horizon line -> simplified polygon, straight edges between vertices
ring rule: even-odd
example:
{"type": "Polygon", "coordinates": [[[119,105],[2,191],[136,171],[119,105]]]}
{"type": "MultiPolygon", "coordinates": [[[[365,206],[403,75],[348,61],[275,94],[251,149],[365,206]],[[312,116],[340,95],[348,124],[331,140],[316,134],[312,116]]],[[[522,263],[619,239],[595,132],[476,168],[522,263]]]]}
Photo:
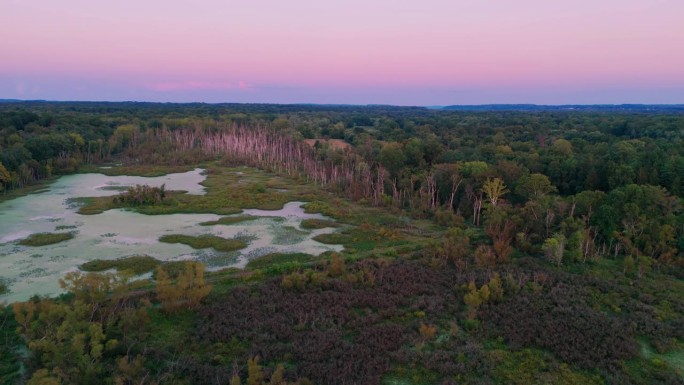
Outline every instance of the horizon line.
{"type": "Polygon", "coordinates": [[[684,107],[684,102],[680,103],[568,103],[558,104],[520,103],[489,103],[467,104],[401,104],[379,103],[368,103],[364,104],[356,103],[325,103],[307,102],[285,103],[263,102],[233,102],[229,101],[221,102],[209,102],[201,101],[179,102],[140,100],[78,100],[32,99],[0,98],[0,103],[6,104],[15,103],[110,103],[114,104],[118,103],[122,104],[129,103],[146,104],[189,105],[194,104],[217,105],[254,105],[309,106],[348,106],[352,107],[356,106],[369,107],[377,106],[400,107],[416,107],[432,109],[438,109],[450,107],[504,107],[508,106],[513,107],[618,107],[635,106],[680,107],[684,107]]]}

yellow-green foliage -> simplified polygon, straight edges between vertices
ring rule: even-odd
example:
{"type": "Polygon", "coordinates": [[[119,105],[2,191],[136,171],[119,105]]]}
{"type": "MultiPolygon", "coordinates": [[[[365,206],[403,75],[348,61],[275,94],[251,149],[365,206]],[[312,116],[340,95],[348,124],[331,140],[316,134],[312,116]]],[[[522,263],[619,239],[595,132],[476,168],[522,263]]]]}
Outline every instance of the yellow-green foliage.
{"type": "Polygon", "coordinates": [[[281,282],[281,286],[287,289],[291,289],[299,291],[303,291],[307,286],[317,286],[321,284],[325,277],[325,273],[318,272],[313,270],[308,269],[302,272],[294,272],[288,275],[284,275],[281,282]]]}
{"type": "Polygon", "coordinates": [[[261,385],[264,377],[263,371],[261,365],[259,365],[259,357],[257,356],[248,360],[248,372],[247,385],[261,385]]]}
{"type": "Polygon", "coordinates": [[[146,325],[149,321],[147,314],[149,303],[142,299],[139,305],[134,304],[128,294],[128,281],[120,275],[108,274],[83,274],[75,272],[68,274],[59,284],[74,295],[70,299],[57,301],[49,299],[33,300],[26,302],[17,302],[12,305],[19,332],[26,339],[28,348],[34,353],[33,362],[38,368],[27,383],[32,384],[75,384],[98,383],[106,376],[119,380],[125,376],[116,369],[112,371],[105,365],[105,360],[120,354],[130,347],[131,341],[140,338],[146,325]],[[114,325],[122,331],[115,336],[110,330],[114,325]]]}
{"type": "Polygon", "coordinates": [[[345,264],[344,258],[338,253],[333,253],[331,257],[330,265],[328,267],[328,274],[333,277],[341,276],[341,275],[345,274],[346,269],[345,264]]]}
{"type": "Polygon", "coordinates": [[[472,281],[468,284],[467,291],[463,299],[467,308],[466,315],[469,320],[474,320],[477,316],[477,309],[483,304],[490,302],[498,302],[503,300],[504,292],[502,283],[499,274],[496,272],[489,282],[483,285],[478,289],[474,281],[472,281]]]}
{"type": "Polygon", "coordinates": [[[157,267],[156,278],[157,282],[156,291],[157,297],[165,311],[172,312],[182,309],[190,309],[199,305],[200,301],[211,292],[212,286],[205,283],[204,274],[204,265],[200,263],[190,262],[186,262],[184,271],[180,274],[174,282],[169,275],[161,266],[157,267]]]}
{"type": "MultiPolygon", "coordinates": [[[[254,356],[256,357],[249,358],[247,364],[247,374],[246,385],[313,385],[308,379],[304,378],[298,379],[293,382],[286,382],[284,378],[284,366],[281,364],[277,364],[271,373],[270,378],[268,380],[267,372],[259,362],[260,360],[259,356],[254,356]]],[[[242,385],[243,383],[238,373],[235,373],[231,378],[230,385],[242,385]]]]}

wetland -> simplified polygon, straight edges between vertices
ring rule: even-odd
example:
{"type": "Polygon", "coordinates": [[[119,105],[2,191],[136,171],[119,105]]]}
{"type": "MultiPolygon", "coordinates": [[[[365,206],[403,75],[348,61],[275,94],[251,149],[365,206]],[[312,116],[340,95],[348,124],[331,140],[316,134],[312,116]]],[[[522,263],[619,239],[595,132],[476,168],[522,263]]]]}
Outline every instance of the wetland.
{"type": "Polygon", "coordinates": [[[288,189],[265,188],[262,183],[269,178],[263,173],[249,168],[212,168],[214,177],[209,182],[210,189],[219,187],[213,179],[224,173],[232,177],[220,187],[230,189],[231,181],[242,194],[241,199],[232,200],[230,205],[214,202],[218,196],[225,203],[224,194],[207,191],[207,177],[211,175],[207,170],[198,168],[190,171],[151,177],[116,175],[116,168],[101,169],[111,175],[95,173],[78,174],[61,177],[41,191],[0,203],[0,269],[3,281],[10,289],[0,300],[12,301],[25,300],[34,295],[53,295],[61,292],[58,282],[67,272],[79,270],[77,266],[95,261],[109,261],[136,255],[144,255],[160,261],[196,260],[204,262],[210,271],[230,267],[244,268],[250,260],[272,253],[303,253],[315,255],[328,251],[339,251],[343,247],[314,241],[314,237],[331,232],[333,228],[312,229],[302,225],[302,221],[329,221],[321,214],[304,212],[302,201],[290,201],[288,189]],[[157,206],[112,207],[112,197],[134,185],[165,186],[174,202],[159,213],[147,214],[157,206]],[[194,206],[201,213],[192,213],[194,206]],[[254,208],[242,210],[243,205],[254,208]]]}

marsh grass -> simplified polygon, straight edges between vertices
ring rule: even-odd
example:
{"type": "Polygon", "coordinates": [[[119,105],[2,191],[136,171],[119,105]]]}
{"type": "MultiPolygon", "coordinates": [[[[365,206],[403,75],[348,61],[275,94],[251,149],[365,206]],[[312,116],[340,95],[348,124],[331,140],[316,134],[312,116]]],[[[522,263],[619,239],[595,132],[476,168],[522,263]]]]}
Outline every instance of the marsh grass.
{"type": "Polygon", "coordinates": [[[223,252],[214,254],[200,255],[196,260],[202,263],[206,266],[211,268],[222,267],[230,265],[236,263],[240,256],[240,252],[236,251],[230,252],[223,252]]]}
{"type": "Polygon", "coordinates": [[[292,226],[275,225],[272,230],[273,236],[273,243],[277,245],[292,245],[297,244],[303,241],[309,234],[308,232],[299,230],[292,226]]]}
{"type": "Polygon", "coordinates": [[[111,168],[102,168],[98,165],[84,165],[79,169],[79,173],[98,173],[110,176],[130,176],[153,177],[163,176],[170,173],[179,173],[191,171],[195,169],[196,165],[181,165],[177,166],[159,165],[148,165],[136,164],[134,165],[127,165],[115,166],[111,168]]]}
{"type": "Polygon", "coordinates": [[[59,231],[60,230],[76,229],[78,227],[74,225],[59,225],[57,226],[56,226],[55,230],[59,231]]]}
{"type": "Polygon", "coordinates": [[[162,262],[152,257],[145,255],[135,255],[111,260],[101,260],[99,259],[87,262],[79,266],[81,270],[89,272],[99,272],[112,269],[116,269],[118,271],[130,271],[137,275],[152,271],[162,262]]]}
{"type": "Polygon", "coordinates": [[[306,229],[313,229],[332,228],[336,228],[340,226],[339,224],[333,221],[321,219],[317,219],[313,218],[314,219],[306,219],[301,222],[301,228],[306,229]]]}
{"type": "Polygon", "coordinates": [[[193,236],[178,234],[171,234],[169,235],[165,235],[159,238],[159,242],[172,243],[179,243],[187,245],[195,249],[201,249],[212,248],[218,251],[228,252],[242,249],[248,246],[245,241],[237,239],[228,239],[212,235],[207,235],[193,236]]]}
{"type": "Polygon", "coordinates": [[[263,269],[275,266],[275,265],[295,263],[300,264],[305,264],[316,260],[320,257],[304,253],[271,253],[249,261],[246,266],[249,270],[263,269]]]}
{"type": "Polygon", "coordinates": [[[259,217],[248,215],[241,215],[239,216],[234,216],[222,217],[217,220],[213,221],[201,222],[200,225],[202,226],[225,225],[230,225],[258,219],[259,217]]]}
{"type": "Polygon", "coordinates": [[[59,243],[74,238],[74,233],[70,232],[64,233],[37,233],[33,234],[26,238],[19,241],[19,244],[25,246],[30,246],[35,247],[49,245],[59,243]]]}

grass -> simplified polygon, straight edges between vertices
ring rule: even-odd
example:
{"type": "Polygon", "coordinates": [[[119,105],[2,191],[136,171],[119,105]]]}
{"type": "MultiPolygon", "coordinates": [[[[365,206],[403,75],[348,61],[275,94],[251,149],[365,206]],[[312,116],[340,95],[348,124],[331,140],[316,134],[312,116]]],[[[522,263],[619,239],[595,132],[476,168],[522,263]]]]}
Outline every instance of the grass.
{"type": "Polygon", "coordinates": [[[162,262],[154,258],[146,255],[135,255],[112,260],[100,260],[100,259],[87,262],[79,266],[81,270],[89,272],[99,272],[111,269],[115,269],[118,271],[131,271],[137,275],[152,271],[162,262]]]}
{"type": "MultiPolygon", "coordinates": [[[[361,257],[366,257],[374,255],[389,255],[406,254],[415,251],[411,246],[415,245],[421,249],[428,241],[428,234],[413,235],[409,233],[417,229],[409,230],[401,228],[390,228],[383,226],[364,222],[357,226],[348,228],[340,232],[325,234],[319,234],[312,239],[323,244],[343,244],[345,254],[357,254],[361,257]]],[[[430,237],[434,238],[440,237],[436,234],[430,237]]]]}
{"type": "Polygon", "coordinates": [[[75,229],[78,227],[74,225],[59,225],[57,226],[56,226],[55,230],[62,230],[75,229]]]}
{"type": "Polygon", "coordinates": [[[333,221],[321,219],[306,219],[301,222],[301,227],[304,229],[314,229],[331,228],[335,228],[339,227],[339,224],[333,221]]]}
{"type": "Polygon", "coordinates": [[[489,359],[496,364],[494,371],[494,377],[501,383],[516,385],[522,385],[542,383],[551,384],[600,384],[604,383],[600,376],[578,370],[567,365],[558,365],[550,355],[535,349],[524,349],[512,352],[504,349],[495,349],[488,353],[489,359]]]}
{"type": "Polygon", "coordinates": [[[19,243],[20,245],[36,247],[41,246],[49,245],[59,243],[74,238],[74,234],[70,232],[65,233],[36,233],[31,235],[27,238],[20,240],[19,243]]]}
{"type": "Polygon", "coordinates": [[[242,215],[238,216],[234,216],[222,217],[217,220],[213,221],[209,221],[200,223],[201,226],[225,225],[230,225],[253,220],[258,219],[259,217],[247,215],[242,215]]]}
{"type": "Polygon", "coordinates": [[[190,165],[169,166],[167,165],[143,165],[138,164],[134,165],[129,165],[115,166],[111,168],[101,168],[100,165],[85,165],[80,167],[79,173],[98,173],[110,176],[119,176],[123,175],[128,176],[154,177],[163,176],[172,173],[180,173],[194,170],[198,166],[190,165]]]}
{"type": "Polygon", "coordinates": [[[195,249],[201,249],[212,248],[218,251],[226,252],[243,249],[243,248],[247,247],[247,243],[241,240],[235,239],[227,239],[212,235],[207,235],[193,236],[178,234],[172,234],[170,235],[165,235],[159,238],[159,242],[172,243],[179,243],[187,245],[195,249]]]}
{"type": "Polygon", "coordinates": [[[264,269],[269,268],[281,264],[287,264],[294,263],[303,264],[319,259],[316,256],[304,253],[271,253],[249,261],[246,266],[249,270],[264,269]]]}
{"type": "Polygon", "coordinates": [[[677,372],[682,379],[684,379],[684,344],[679,344],[678,348],[669,351],[664,353],[658,353],[645,342],[641,341],[641,352],[643,356],[657,366],[659,365],[666,364],[677,372]]]}

